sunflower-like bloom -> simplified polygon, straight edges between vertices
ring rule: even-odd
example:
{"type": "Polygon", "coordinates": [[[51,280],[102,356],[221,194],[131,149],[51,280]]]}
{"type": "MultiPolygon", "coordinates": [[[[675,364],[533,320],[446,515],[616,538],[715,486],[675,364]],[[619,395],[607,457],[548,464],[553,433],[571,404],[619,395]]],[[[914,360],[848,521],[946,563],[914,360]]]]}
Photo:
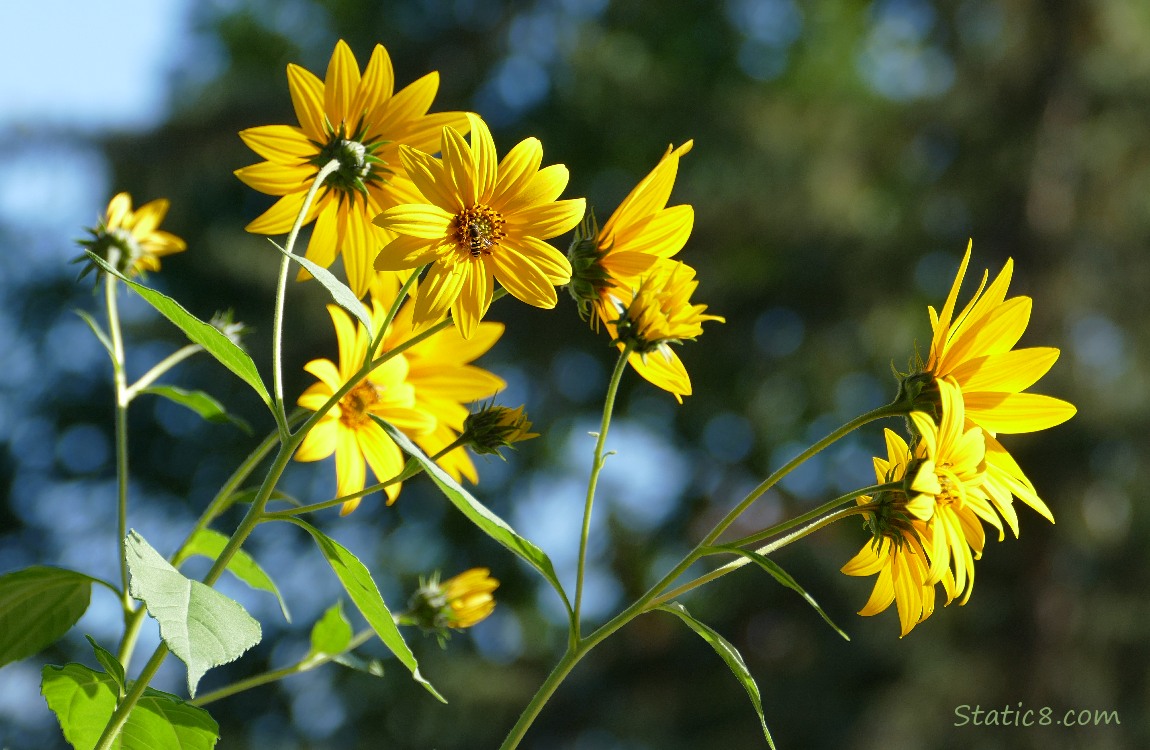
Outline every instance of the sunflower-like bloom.
{"type": "MultiPolygon", "coordinates": [[[[113,197],[97,227],[88,230],[93,237],[80,241],[81,245],[107,261],[125,275],[135,276],[141,273],[160,271],[160,257],[186,250],[185,240],[170,233],[158,229],[170,207],[167,199],[155,199],[133,211],[131,196],[124,191],[113,197]]],[[[78,261],[83,260],[88,256],[81,256],[78,261]]]]}
{"type": "Polygon", "coordinates": [[[702,322],[707,321],[726,322],[721,316],[705,314],[706,305],[691,303],[690,298],[698,285],[693,268],[679,261],[659,259],[633,290],[613,289],[612,302],[616,315],[605,326],[621,351],[626,344],[631,344],[632,352],[628,361],[639,374],[653,384],[672,393],[681,404],[682,397],[692,392],[689,376],[682,362],[669,345],[695,339],[702,334],[702,322]]]}
{"type": "Polygon", "coordinates": [[[856,556],[842,567],[841,572],[853,576],[877,575],[874,587],[868,600],[858,614],[865,616],[872,616],[886,610],[892,603],[896,603],[901,627],[900,637],[907,635],[916,624],[933,614],[935,603],[935,586],[928,583],[930,563],[915,532],[907,530],[899,530],[892,536],[885,536],[865,544],[856,556]]]}
{"type": "Polygon", "coordinates": [[[650,270],[659,258],[671,258],[683,248],[693,228],[694,212],[690,205],[666,206],[676,178],[680,158],[691,150],[694,141],[688,141],[677,148],[670,146],[655,168],[630,192],[600,230],[594,225],[593,216],[569,251],[574,271],[569,289],[585,317],[590,317],[593,327],[613,317],[612,296],[616,288],[630,289],[638,286],[639,279],[650,270]]]}
{"type": "Polygon", "coordinates": [[[1044,347],[1014,349],[1029,323],[1032,301],[1024,296],[1005,298],[1014,265],[1010,259],[988,288],[986,270],[978,289],[965,308],[955,314],[958,293],[970,259],[971,248],[969,244],[941,313],[929,308],[933,332],[930,356],[922,371],[911,375],[906,382],[925,386],[924,395],[934,398],[932,385],[950,376],[961,390],[966,420],[984,429],[987,467],[983,488],[1016,536],[1018,532],[1017,514],[1012,506],[1012,494],[1053,522],[1053,515],[1017,464],[997,439],[997,434],[1031,432],[1059,425],[1077,413],[1074,406],[1057,398],[1024,392],[1046,373],[1058,358],[1059,349],[1044,347]]]}
{"type": "Polygon", "coordinates": [[[442,640],[450,629],[456,630],[471,627],[489,616],[495,608],[494,590],[499,586],[499,581],[491,577],[488,568],[473,568],[440,583],[438,573],[433,574],[428,580],[422,580],[419,588],[411,597],[408,616],[411,621],[427,630],[435,631],[442,640]]]}
{"type": "MultiPolygon", "coordinates": [[[[317,461],[328,457],[335,452],[338,497],[362,491],[366,484],[365,460],[379,482],[397,476],[405,466],[401,450],[372,417],[377,416],[412,435],[429,434],[436,428],[436,416],[418,407],[414,386],[408,382],[409,361],[401,354],[391,358],[362,379],[334,405],[306,435],[295,456],[298,461],[317,461]]],[[[347,383],[362,366],[367,352],[368,334],[362,325],[356,325],[342,309],[330,304],[328,310],[335,326],[339,353],[339,366],[326,359],[313,360],[305,365],[305,370],[319,379],[300,396],[297,403],[306,409],[319,410],[333,394],[347,383]]],[[[372,312],[373,327],[379,327],[387,309],[377,304],[372,312]]],[[[394,483],[385,488],[389,504],[398,497],[401,485],[394,483]]],[[[343,503],[340,515],[346,515],[358,506],[360,499],[356,498],[343,503]]]]}
{"type": "Polygon", "coordinates": [[[379,253],[374,266],[381,271],[399,271],[432,264],[420,288],[414,311],[415,323],[440,320],[449,310],[462,336],[470,338],[492,302],[495,280],[519,300],[538,307],[553,308],[557,301],[555,286],[568,283],[572,269],[566,257],[544,240],[563,234],[577,225],[585,212],[585,199],[557,200],[568,183],[568,168],[559,164],[540,169],[543,148],[537,138],[524,139],[499,162],[490,130],[480,118],[470,114],[471,144],[454,127],[443,127],[440,160],[416,148],[400,148],[404,166],[425,201],[387,209],[375,218],[376,224],[399,235],[379,253]]]}
{"type": "MultiPolygon", "coordinates": [[[[502,323],[481,321],[470,339],[464,339],[456,328],[447,328],[432,335],[397,355],[407,360],[406,382],[414,389],[414,407],[435,418],[435,427],[430,431],[411,435],[412,439],[429,455],[435,455],[457,440],[470,413],[467,404],[489,398],[506,386],[506,382],[492,373],[472,364],[498,341],[505,329],[502,323]]],[[[399,310],[381,345],[380,353],[393,349],[432,327],[434,322],[412,324],[414,303],[408,299],[399,310]]],[[[437,463],[457,480],[466,478],[473,483],[478,481],[477,471],[464,445],[460,445],[437,459],[437,463]]],[[[388,309],[396,297],[394,292],[389,295],[373,298],[377,307],[388,309]]]]}
{"type": "Polygon", "coordinates": [[[469,122],[462,112],[427,114],[439,87],[438,73],[431,72],[394,94],[393,66],[385,47],[377,44],[363,73],[348,45],[341,39],[335,46],[323,81],[300,66],[289,64],[287,70],[289,88],[299,126],[273,125],[250,128],[239,133],[246,145],[268,161],[239,169],[235,173],[244,183],[261,192],[281,197],[269,210],[246,226],[249,232],[272,235],[289,233],[318,171],[335,158],[341,167],[328,177],[304,220],[316,223],[306,250],[306,257],[327,268],[342,251],[349,286],[362,298],[372,281],[371,260],[391,236],[372,226],[371,218],[386,208],[418,198],[398,159],[400,143],[426,150],[434,147],[445,124],[466,131],[469,122]]]}

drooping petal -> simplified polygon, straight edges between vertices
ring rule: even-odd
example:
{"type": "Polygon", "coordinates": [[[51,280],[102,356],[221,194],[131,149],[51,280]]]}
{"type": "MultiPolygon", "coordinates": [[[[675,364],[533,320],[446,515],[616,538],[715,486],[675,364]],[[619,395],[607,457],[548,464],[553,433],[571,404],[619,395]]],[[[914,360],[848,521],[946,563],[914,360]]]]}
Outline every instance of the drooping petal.
{"type": "Polygon", "coordinates": [[[494,286],[485,262],[471,262],[460,292],[451,307],[452,313],[456,327],[463,338],[469,339],[487,311],[492,299],[494,286]]]}

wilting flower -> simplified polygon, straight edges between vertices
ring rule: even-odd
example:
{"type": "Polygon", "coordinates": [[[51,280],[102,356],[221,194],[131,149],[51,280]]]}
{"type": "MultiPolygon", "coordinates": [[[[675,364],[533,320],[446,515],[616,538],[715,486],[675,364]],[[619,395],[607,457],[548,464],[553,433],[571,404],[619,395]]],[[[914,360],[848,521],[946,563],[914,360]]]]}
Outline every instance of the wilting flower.
{"type": "MultiPolygon", "coordinates": [[[[428,455],[434,455],[456,442],[470,414],[467,404],[489,398],[506,386],[505,381],[492,373],[472,364],[498,341],[505,328],[501,322],[481,322],[470,339],[464,339],[456,328],[447,328],[431,335],[398,355],[406,359],[408,367],[406,381],[414,390],[415,408],[436,418],[434,430],[410,435],[428,455]]],[[[413,303],[409,300],[401,307],[381,344],[379,354],[386,352],[423,333],[438,321],[412,324],[413,303]]],[[[465,477],[474,484],[479,478],[465,446],[460,445],[437,459],[437,463],[457,480],[465,477]]],[[[388,308],[394,300],[395,293],[373,298],[378,306],[388,308]]]]}
{"type": "Polygon", "coordinates": [[[681,361],[669,345],[695,339],[702,334],[702,322],[707,321],[726,322],[719,316],[704,314],[707,305],[691,304],[690,297],[698,285],[693,268],[677,261],[660,259],[633,289],[613,289],[612,302],[616,313],[606,324],[607,330],[621,350],[628,344],[633,348],[628,362],[643,377],[655,385],[673,394],[681,404],[683,395],[690,395],[692,391],[689,377],[681,361]]]}
{"type": "Polygon", "coordinates": [[[495,606],[493,591],[499,586],[499,581],[491,577],[488,568],[472,568],[441,583],[436,573],[429,580],[423,581],[409,603],[408,617],[425,629],[435,631],[442,637],[448,629],[461,629],[473,626],[491,614],[495,606]]]}
{"type": "MultiPolygon", "coordinates": [[[[414,386],[408,382],[409,362],[402,354],[388,360],[361,380],[334,405],[306,435],[295,456],[299,461],[313,461],[326,458],[335,452],[338,497],[362,491],[366,485],[365,462],[380,483],[400,474],[405,464],[401,450],[372,417],[377,416],[413,435],[429,433],[436,428],[436,417],[418,407],[414,386]]],[[[316,411],[338,390],[348,383],[362,365],[367,351],[368,335],[363,326],[354,324],[350,316],[334,305],[328,305],[336,331],[340,360],[338,366],[327,359],[317,359],[305,364],[305,370],[320,379],[299,397],[298,405],[316,411]]],[[[372,317],[374,328],[382,323],[387,308],[375,304],[372,317]]],[[[394,502],[400,491],[399,483],[394,483],[385,488],[389,502],[394,502]]],[[[342,504],[341,514],[351,513],[361,502],[357,497],[342,504]]]]}
{"type": "Polygon", "coordinates": [[[501,456],[500,449],[504,447],[512,447],[516,443],[539,437],[538,433],[530,432],[532,424],[527,418],[522,405],[514,409],[498,405],[490,405],[468,416],[464,424],[464,438],[469,446],[478,454],[493,454],[501,456]]]}
{"type": "Polygon", "coordinates": [[[235,171],[241,181],[261,192],[281,197],[269,210],[246,226],[249,232],[272,235],[288,233],[319,170],[335,158],[340,168],[326,179],[304,222],[316,221],[305,256],[325,268],[342,252],[349,285],[359,297],[366,294],[372,279],[371,262],[379,248],[394,235],[378,231],[370,219],[385,208],[419,199],[398,159],[400,143],[426,150],[434,147],[445,124],[466,132],[468,121],[463,112],[426,113],[438,91],[438,73],[431,72],[395,94],[392,64],[385,47],[376,45],[363,75],[349,46],[341,39],[333,50],[324,81],[299,66],[290,63],[287,69],[289,87],[299,126],[274,125],[251,128],[239,133],[246,144],[267,161],[235,171]]]}
{"type": "Polygon", "coordinates": [[[417,148],[403,148],[399,151],[405,167],[425,201],[387,209],[375,218],[376,224],[399,235],[380,252],[374,264],[378,270],[399,271],[432,264],[421,286],[414,310],[415,323],[440,320],[450,310],[455,324],[465,338],[470,338],[491,304],[496,280],[517,299],[541,308],[553,308],[558,300],[554,286],[568,283],[572,270],[566,257],[545,241],[576,227],[585,211],[584,199],[557,200],[568,182],[568,169],[561,164],[539,169],[543,149],[537,138],[524,139],[499,162],[490,130],[480,118],[471,114],[471,144],[456,127],[443,127],[440,160],[417,148]]]}
{"type": "MultiPolygon", "coordinates": [[[[131,196],[123,191],[112,198],[103,217],[97,227],[88,230],[93,237],[79,242],[82,246],[99,256],[125,275],[134,276],[144,272],[154,272],[160,269],[160,257],[186,250],[185,240],[158,228],[169,209],[169,201],[165,199],[153,200],[133,211],[131,196]]],[[[85,260],[87,256],[81,256],[77,261],[85,260]]]]}
{"type": "Polygon", "coordinates": [[[614,317],[611,296],[617,288],[627,289],[636,287],[641,276],[650,271],[658,259],[672,257],[682,249],[693,228],[694,212],[690,205],[666,206],[675,181],[680,157],[691,150],[694,141],[688,141],[677,148],[669,147],[657,166],[627,195],[600,231],[591,215],[570,250],[573,273],[569,289],[584,316],[590,316],[594,325],[614,317]]]}
{"type": "Polygon", "coordinates": [[[1012,494],[1053,522],[1053,516],[1017,464],[996,438],[999,433],[1021,433],[1045,429],[1062,423],[1077,413],[1074,406],[1057,398],[1024,392],[1046,373],[1058,358],[1059,349],[1044,347],[1014,349],[1029,322],[1032,300],[1024,296],[1005,298],[1014,265],[1010,259],[989,287],[985,286],[988,276],[985,270],[979,287],[966,307],[955,315],[957,296],[969,262],[971,249],[969,244],[941,314],[929,307],[933,333],[930,356],[924,367],[904,380],[904,386],[920,390],[925,400],[936,399],[935,383],[950,376],[961,390],[966,420],[985,431],[986,463],[985,491],[1017,537],[1017,516],[1012,506],[1012,494]]]}

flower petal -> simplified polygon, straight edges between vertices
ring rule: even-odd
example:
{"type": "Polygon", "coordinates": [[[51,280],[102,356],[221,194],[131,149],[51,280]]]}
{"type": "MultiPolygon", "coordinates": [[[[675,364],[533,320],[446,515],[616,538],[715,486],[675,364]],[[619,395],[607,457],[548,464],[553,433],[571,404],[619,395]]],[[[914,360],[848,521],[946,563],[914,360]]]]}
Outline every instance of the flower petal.
{"type": "Polygon", "coordinates": [[[440,255],[440,247],[435,241],[405,236],[399,236],[383,247],[376,257],[373,264],[376,271],[399,271],[419,267],[435,261],[440,255]]]}
{"type": "Polygon", "coordinates": [[[475,182],[476,200],[482,203],[487,202],[494,191],[497,180],[498,157],[495,145],[490,131],[484,121],[477,115],[469,112],[468,117],[471,129],[471,146],[475,167],[475,182]]]}
{"type": "Polygon", "coordinates": [[[336,449],[336,431],[339,425],[338,419],[322,419],[310,429],[304,438],[294,457],[297,461],[306,462],[321,460],[330,456],[336,449]]]}
{"type": "Polygon", "coordinates": [[[501,243],[505,250],[520,255],[541,271],[548,279],[552,285],[561,285],[570,282],[572,271],[570,262],[562,253],[548,243],[533,236],[507,237],[501,243]]]}
{"type": "Polygon", "coordinates": [[[530,206],[513,214],[506,215],[507,225],[525,234],[542,239],[552,238],[569,231],[579,224],[586,211],[586,199],[578,198],[530,206]]]}
{"type": "Polygon", "coordinates": [[[300,128],[284,125],[269,125],[250,128],[240,131],[239,135],[245,144],[263,158],[275,163],[287,166],[297,166],[306,163],[318,153],[316,145],[310,141],[307,134],[300,128]]]}
{"type": "Polygon", "coordinates": [[[373,220],[376,225],[401,235],[430,240],[446,240],[455,216],[438,206],[427,204],[405,204],[385,210],[373,220]]]}
{"type": "Polygon", "coordinates": [[[311,165],[295,166],[287,166],[268,161],[239,169],[234,172],[235,176],[251,188],[267,194],[281,196],[292,192],[307,191],[317,172],[311,165]]]}
{"type": "Polygon", "coordinates": [[[331,123],[338,129],[344,124],[344,134],[350,135],[354,124],[349,118],[352,100],[359,88],[360,76],[358,64],[350,48],[343,39],[339,39],[335,47],[326,72],[324,84],[324,109],[331,123]]]}
{"type": "Polygon", "coordinates": [[[969,360],[956,367],[950,374],[966,392],[988,391],[1011,392],[1021,392],[1036,383],[1056,362],[1060,353],[1058,349],[1047,347],[1035,347],[1010,351],[969,360]]]}
{"type": "MultiPolygon", "coordinates": [[[[276,203],[263,214],[248,224],[245,228],[248,232],[257,234],[272,235],[286,234],[290,231],[302,207],[304,197],[304,193],[292,193],[279,198],[276,203]]],[[[314,201],[304,222],[306,224],[315,218],[321,207],[321,201],[314,201]]]]}
{"type": "Polygon", "coordinates": [[[445,211],[454,214],[462,211],[464,207],[461,197],[455,192],[454,187],[446,173],[443,163],[438,159],[426,153],[405,146],[400,149],[400,156],[408,176],[425,199],[445,211]]]}
{"type": "Polygon", "coordinates": [[[462,290],[466,275],[469,271],[467,264],[454,264],[449,267],[441,263],[436,263],[431,266],[420,286],[413,313],[413,322],[417,324],[426,321],[438,321],[446,314],[462,290]]]}
{"type": "Polygon", "coordinates": [[[364,117],[368,116],[392,96],[394,85],[394,73],[391,59],[384,45],[377,44],[365,69],[347,113],[356,131],[360,127],[364,117]]]}
{"type": "Polygon", "coordinates": [[[337,421],[336,438],[336,458],[337,496],[348,495],[364,489],[366,476],[364,459],[355,430],[344,427],[337,421]]]}
{"type": "Polygon", "coordinates": [[[514,196],[523,191],[538,171],[542,160],[542,146],[538,138],[530,137],[520,142],[507,153],[498,167],[496,184],[492,192],[491,201],[492,205],[504,205],[514,196]]]}
{"type": "Polygon", "coordinates": [[[314,74],[295,64],[288,64],[287,69],[289,89],[298,121],[307,138],[318,143],[324,143],[327,139],[324,123],[324,85],[314,74]]]}
{"type": "Polygon", "coordinates": [[[569,179],[569,172],[566,166],[557,163],[540,170],[532,176],[522,188],[515,193],[507,193],[496,207],[505,214],[512,214],[534,205],[555,201],[566,187],[569,179]]]}
{"type": "Polygon", "coordinates": [[[470,338],[490,305],[492,298],[494,285],[488,271],[486,263],[479,261],[469,262],[470,269],[465,275],[464,283],[460,292],[451,307],[456,328],[464,339],[470,338]]]}
{"type": "Polygon", "coordinates": [[[1003,433],[1010,434],[1032,432],[1053,427],[1066,421],[1076,414],[1076,407],[1066,401],[1038,394],[1022,393],[977,392],[964,394],[967,418],[992,433],[1003,433]]]}
{"type": "Polygon", "coordinates": [[[497,251],[486,259],[494,266],[494,276],[509,293],[527,304],[546,309],[553,308],[558,301],[554,286],[548,276],[525,255],[515,252],[501,252],[497,251]]]}

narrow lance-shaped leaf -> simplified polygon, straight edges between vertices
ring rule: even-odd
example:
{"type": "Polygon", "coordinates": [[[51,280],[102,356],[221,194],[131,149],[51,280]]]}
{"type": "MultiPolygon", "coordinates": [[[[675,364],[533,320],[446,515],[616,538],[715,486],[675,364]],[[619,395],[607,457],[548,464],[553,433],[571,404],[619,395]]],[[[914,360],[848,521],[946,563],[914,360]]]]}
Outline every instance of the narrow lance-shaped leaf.
{"type": "Polygon", "coordinates": [[[371,316],[366,308],[352,291],[327,269],[301,256],[290,253],[269,238],[269,242],[287,257],[299,264],[327,289],[335,302],[356,317],[373,336],[371,316]]]}
{"type": "Polygon", "coordinates": [[[53,567],[35,566],[0,575],[0,666],[34,655],[63,636],[80,618],[89,606],[93,578],[77,572],[53,567]]]}
{"type": "Polygon", "coordinates": [[[795,579],[773,560],[757,552],[732,546],[721,545],[707,548],[703,551],[708,554],[717,553],[728,553],[744,557],[757,564],[784,586],[798,593],[822,618],[831,628],[845,640],[850,641],[850,637],[834,623],[817,602],[795,579]]]}
{"type": "Polygon", "coordinates": [[[119,696],[123,697],[126,693],[128,683],[126,677],[124,667],[112,653],[99,645],[92,636],[86,634],[85,637],[92,647],[96,658],[105,671],[114,681],[119,691],[119,696]]]}
{"type": "Polygon", "coordinates": [[[775,746],[764,717],[760,692],[741,655],[733,645],[711,628],[691,615],[683,605],[677,602],[672,602],[658,608],[677,616],[702,638],[712,646],[744,687],[759,718],[764,735],[770,747],[774,750],[775,746]]]}
{"type": "MultiPolygon", "coordinates": [[[[46,665],[42,671],[41,691],[49,707],[56,715],[66,740],[77,750],[93,750],[115,709],[119,698],[116,681],[112,676],[75,663],[63,666],[46,665]]],[[[181,750],[212,750],[216,744],[219,732],[218,725],[205,710],[188,704],[176,696],[147,687],[130,714],[114,746],[118,750],[155,750],[159,748],[177,748],[181,750]]]]}
{"type": "Polygon", "coordinates": [[[94,334],[106,350],[110,356],[114,357],[114,348],[110,339],[96,320],[86,311],[77,309],[74,312],[85,321],[94,334]]]}
{"type": "Polygon", "coordinates": [[[372,628],[384,643],[410,671],[414,679],[439,700],[446,703],[446,699],[421,675],[416,658],[407,645],[368,570],[350,551],[311,525],[299,519],[291,518],[286,519],[306,530],[314,538],[322,553],[356,606],[372,628]]]}
{"type": "Polygon", "coordinates": [[[189,694],[194,697],[199,679],[210,668],[233,661],[262,639],[260,626],[240,604],[202,583],[188,579],[173,567],[136,532],[130,531],[127,538],[127,561],[131,576],[129,589],[132,596],[143,601],[148,611],[158,622],[161,637],[170,650],[187,665],[189,694]]]}
{"type": "Polygon", "coordinates": [[[229,414],[221,403],[213,397],[202,391],[189,391],[175,386],[163,385],[147,387],[140,392],[159,396],[191,410],[197,414],[206,421],[214,423],[231,423],[238,427],[246,433],[251,434],[251,426],[244,420],[229,414]]]}
{"type": "MultiPolygon", "coordinates": [[[[251,555],[241,549],[236,552],[230,560],[226,569],[237,578],[252,588],[270,593],[275,597],[286,620],[291,623],[290,614],[285,601],[274,582],[251,555]]],[[[203,528],[198,531],[186,545],[180,558],[174,562],[177,567],[186,559],[193,556],[204,556],[214,561],[220,556],[229,541],[228,537],[210,528],[203,528]]]]}
{"type": "Polygon", "coordinates": [[[163,294],[129,279],[97,255],[88,251],[89,258],[105,272],[115,276],[127,285],[184,332],[192,342],[200,345],[221,363],[254,389],[270,408],[272,400],[250,356],[238,345],[213,326],[198,319],[175,301],[163,294]]]}
{"type": "Polygon", "coordinates": [[[566,594],[547,555],[533,543],[521,536],[508,524],[476,499],[453,478],[420,450],[405,434],[377,417],[377,421],[400,448],[416,460],[449,501],[485,533],[540,572],[558,593],[571,616],[572,611],[566,594]]]}

